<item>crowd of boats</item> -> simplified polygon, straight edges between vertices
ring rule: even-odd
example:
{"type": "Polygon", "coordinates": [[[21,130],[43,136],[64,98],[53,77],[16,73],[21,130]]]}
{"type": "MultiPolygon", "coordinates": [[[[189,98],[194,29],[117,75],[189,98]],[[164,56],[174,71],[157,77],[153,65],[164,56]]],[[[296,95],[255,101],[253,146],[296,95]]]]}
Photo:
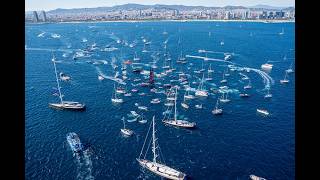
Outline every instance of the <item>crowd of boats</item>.
{"type": "MultiPolygon", "coordinates": [[[[211,111],[212,115],[223,115],[223,109],[222,104],[231,102],[228,85],[228,78],[232,72],[238,71],[242,81],[247,81],[243,89],[239,94],[239,98],[246,98],[250,97],[249,91],[252,87],[250,78],[240,70],[229,66],[223,71],[219,88],[206,88],[205,84],[213,81],[213,73],[215,72],[210,62],[208,68],[204,68],[204,63],[209,61],[206,50],[199,50],[198,53],[206,53],[206,56],[202,58],[201,68],[193,71],[198,80],[192,81],[192,75],[183,71],[173,67],[174,62],[171,57],[167,49],[167,39],[164,43],[163,66],[159,69],[157,66],[158,61],[155,60],[150,63],[149,69],[145,69],[136,51],[132,60],[123,60],[121,63],[121,68],[116,65],[114,58],[110,63],[115,72],[115,76],[106,76],[98,73],[98,80],[103,81],[106,79],[113,81],[113,88],[110,102],[116,104],[124,103],[126,98],[137,95],[142,97],[149,93],[159,94],[159,97],[151,99],[150,105],[163,105],[167,109],[162,113],[163,117],[161,122],[165,125],[181,128],[186,128],[191,129],[196,127],[198,123],[179,118],[177,112],[179,108],[188,109],[192,108],[189,102],[197,98],[207,98],[213,95],[218,96],[216,102],[211,111]],[[179,94],[184,91],[180,105],[178,102],[179,94]],[[148,89],[150,92],[140,92],[141,88],[148,89]],[[163,94],[165,98],[161,98],[160,94],[163,94]],[[192,85],[197,85],[197,87],[192,87],[192,85]],[[131,82],[131,86],[127,85],[131,82]],[[160,69],[157,73],[156,70],[160,69]]],[[[153,116],[148,132],[139,157],[137,160],[141,166],[164,178],[180,180],[184,179],[187,175],[164,164],[157,160],[157,149],[159,146],[157,142],[155,126],[155,116],[153,116]],[[151,140],[153,156],[153,160],[142,158],[144,148],[151,126],[152,128],[152,136],[151,140]]],[[[87,106],[83,103],[74,101],[65,101],[61,89],[60,81],[72,81],[71,77],[62,72],[58,73],[56,65],[56,58],[53,53],[52,58],[57,86],[55,95],[59,97],[59,102],[53,103],[48,103],[50,107],[69,110],[85,110],[87,106]]],[[[135,132],[126,126],[126,122],[132,122],[147,123],[147,119],[143,114],[144,111],[149,111],[150,107],[136,102],[134,104],[138,111],[131,110],[128,116],[132,119],[127,119],[123,116],[121,119],[123,126],[119,131],[124,135],[128,137],[133,135],[135,132]]],[[[67,136],[67,140],[74,152],[80,152],[83,147],[77,134],[70,132],[67,136]]],[[[84,57],[90,57],[90,53],[98,49],[96,42],[82,51],[75,52],[73,59],[78,60],[84,57]]],[[[177,67],[182,66],[186,66],[188,72],[192,72],[193,64],[187,61],[187,56],[181,52],[175,62],[177,67]]],[[[292,65],[286,70],[284,79],[279,82],[283,84],[289,83],[288,74],[293,73],[292,65]]],[[[147,53],[146,47],[152,42],[142,37],[143,47],[142,53],[147,53]]],[[[268,116],[270,113],[265,108],[257,108],[256,112],[260,114],[268,116]]],[[[223,53],[224,57],[221,61],[231,61],[233,57],[232,53],[223,53]]],[[[274,66],[268,63],[261,66],[262,70],[270,71],[274,66]]],[[[101,50],[111,52],[112,51],[118,49],[109,45],[101,50]]],[[[270,88],[266,88],[267,92],[263,98],[273,98],[270,92],[270,88]]],[[[195,104],[194,109],[203,109],[203,104],[195,104]]],[[[250,178],[254,180],[261,178],[252,174],[250,178]]],[[[160,58],[161,54],[157,52],[156,56],[160,58]]],[[[82,39],[82,42],[87,42],[87,39],[82,39]]],[[[59,38],[55,34],[54,38],[59,38]]],[[[122,43],[119,39],[117,43],[122,43]]],[[[225,43],[221,41],[221,46],[225,43]]],[[[163,35],[168,34],[164,31],[163,35]]]]}

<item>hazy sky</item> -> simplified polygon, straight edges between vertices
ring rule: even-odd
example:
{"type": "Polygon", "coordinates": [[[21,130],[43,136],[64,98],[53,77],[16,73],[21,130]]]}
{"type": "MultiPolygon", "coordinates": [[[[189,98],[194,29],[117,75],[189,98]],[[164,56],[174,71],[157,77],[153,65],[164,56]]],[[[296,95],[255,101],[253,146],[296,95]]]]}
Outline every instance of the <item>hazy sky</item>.
{"type": "Polygon", "coordinates": [[[128,3],[133,3],[149,5],[157,4],[178,5],[190,5],[213,6],[217,6],[219,7],[229,5],[254,6],[253,5],[261,4],[273,6],[295,6],[295,0],[25,0],[25,10],[29,11],[32,10],[50,10],[60,8],[75,8],[96,7],[109,6],[120,5],[128,3]]]}

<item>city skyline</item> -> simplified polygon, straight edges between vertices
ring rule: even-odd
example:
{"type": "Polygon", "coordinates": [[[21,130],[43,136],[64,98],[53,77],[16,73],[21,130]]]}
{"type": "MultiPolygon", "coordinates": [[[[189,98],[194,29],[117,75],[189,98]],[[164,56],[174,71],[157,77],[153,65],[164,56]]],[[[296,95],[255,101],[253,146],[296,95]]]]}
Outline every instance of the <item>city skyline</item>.
{"type": "Polygon", "coordinates": [[[149,0],[150,1],[142,0],[120,0],[114,1],[92,0],[71,0],[65,1],[37,0],[25,0],[25,11],[43,10],[48,11],[60,8],[66,9],[77,8],[84,8],[105,7],[109,7],[117,5],[121,5],[129,3],[133,3],[145,5],[163,4],[170,5],[177,5],[196,6],[217,7],[221,7],[230,5],[233,6],[246,6],[265,5],[279,7],[284,7],[295,6],[295,0],[253,0],[249,1],[241,0],[236,1],[232,0],[219,1],[201,0],[195,2],[191,0],[149,0]]]}

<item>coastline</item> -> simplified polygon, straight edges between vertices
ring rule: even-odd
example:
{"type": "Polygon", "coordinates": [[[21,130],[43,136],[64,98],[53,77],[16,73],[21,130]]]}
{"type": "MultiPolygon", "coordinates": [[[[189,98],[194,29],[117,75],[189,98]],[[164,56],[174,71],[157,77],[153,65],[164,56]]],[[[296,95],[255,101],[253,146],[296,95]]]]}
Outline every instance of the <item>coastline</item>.
{"type": "Polygon", "coordinates": [[[56,22],[41,22],[37,23],[29,22],[25,22],[25,24],[49,24],[54,23],[59,24],[63,24],[65,23],[70,24],[75,23],[73,24],[82,23],[108,23],[108,22],[112,23],[119,22],[127,23],[146,22],[246,22],[265,23],[295,23],[295,20],[229,20],[211,19],[199,19],[181,20],[169,20],[163,19],[165,20],[112,20],[94,21],[95,20],[89,21],[74,21],[56,22]]]}

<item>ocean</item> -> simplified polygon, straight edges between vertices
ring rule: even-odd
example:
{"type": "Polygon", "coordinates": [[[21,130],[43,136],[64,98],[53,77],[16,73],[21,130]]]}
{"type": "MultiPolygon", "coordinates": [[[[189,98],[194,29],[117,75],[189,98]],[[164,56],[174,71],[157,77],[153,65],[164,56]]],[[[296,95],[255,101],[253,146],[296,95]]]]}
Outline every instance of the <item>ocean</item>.
{"type": "MultiPolygon", "coordinates": [[[[187,22],[153,21],[149,22],[62,23],[58,24],[26,24],[25,29],[25,162],[25,179],[116,179],[159,179],[161,178],[140,167],[136,159],[139,155],[152,118],[155,114],[157,135],[163,162],[167,165],[185,173],[192,179],[247,180],[250,174],[274,180],[295,179],[295,73],[288,74],[289,84],[282,84],[278,81],[284,78],[285,71],[295,60],[295,23],[223,22],[187,22]],[[108,79],[98,80],[99,74],[105,77],[115,75],[114,66],[119,66],[115,69],[121,74],[121,61],[132,60],[135,54],[140,58],[139,65],[146,71],[150,71],[150,62],[155,61],[154,71],[157,75],[164,71],[164,44],[172,59],[172,66],[177,69],[163,78],[155,78],[155,82],[165,84],[178,79],[177,72],[183,72],[190,75],[188,79],[192,88],[197,88],[202,75],[193,71],[203,68],[207,70],[210,64],[214,71],[211,82],[205,82],[204,86],[210,93],[207,98],[198,98],[188,101],[190,108],[185,110],[180,106],[185,92],[182,85],[178,92],[177,109],[179,117],[198,124],[194,130],[180,129],[164,125],[161,121],[163,118],[165,94],[150,92],[150,88],[137,86],[133,79],[149,80],[147,76],[133,73],[128,65],[125,89],[129,90],[136,88],[146,93],[145,97],[133,92],[131,97],[123,97],[124,103],[117,105],[110,103],[115,82],[108,79]],[[85,103],[87,108],[82,112],[58,110],[48,107],[48,103],[59,102],[58,97],[53,95],[57,86],[52,59],[53,53],[56,58],[57,71],[71,76],[71,81],[60,83],[64,99],[85,103]],[[250,71],[228,71],[229,103],[220,103],[218,107],[223,108],[223,114],[217,117],[211,113],[221,95],[210,90],[219,88],[223,74],[231,63],[238,67],[254,69],[250,71]],[[141,113],[134,103],[149,107],[143,114],[148,121],[145,125],[138,122],[126,122],[126,127],[134,131],[134,135],[126,138],[119,132],[123,125],[121,118],[131,119],[127,116],[132,110],[141,113]],[[77,132],[86,150],[85,154],[74,156],[66,139],[68,132],[77,132]],[[177,64],[176,60],[181,53],[185,55],[206,57],[214,59],[224,59],[224,53],[233,54],[229,63],[212,60],[205,61],[195,58],[187,57],[188,64],[177,64]],[[249,77],[252,88],[245,91],[251,95],[249,98],[240,98],[239,93],[244,92],[243,87],[248,84],[248,80],[243,80],[239,72],[249,77]],[[273,67],[267,78],[259,73],[262,64],[270,62],[273,67]],[[73,55],[87,47],[93,47],[90,54],[73,61],[73,55]],[[269,110],[270,116],[262,116],[256,112],[257,107],[269,110]],[[270,100],[264,98],[268,85],[273,96],[270,100]],[[158,104],[149,104],[152,98],[160,98],[162,102],[158,104]],[[106,47],[116,47],[115,51],[101,51],[106,47]],[[204,109],[196,109],[195,104],[202,104],[204,109]],[[143,38],[151,44],[143,46],[143,38]],[[198,53],[204,49],[209,53],[198,53]],[[285,34],[279,35],[283,28],[285,34]],[[141,52],[145,48],[147,52],[141,52]]],[[[150,148],[146,158],[152,161],[152,153],[150,148]]],[[[180,82],[171,82],[176,86],[180,82]]]]}

